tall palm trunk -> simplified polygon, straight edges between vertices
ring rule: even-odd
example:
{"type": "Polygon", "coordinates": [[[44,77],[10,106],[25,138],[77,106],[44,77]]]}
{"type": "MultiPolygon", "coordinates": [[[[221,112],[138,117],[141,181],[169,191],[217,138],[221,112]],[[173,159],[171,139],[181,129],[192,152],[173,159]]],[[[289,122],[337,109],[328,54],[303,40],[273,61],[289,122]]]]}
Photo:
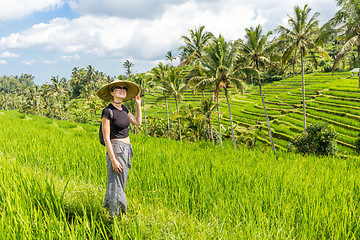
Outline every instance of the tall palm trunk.
{"type": "MultiPolygon", "coordinates": [[[[358,53],[358,62],[360,62],[360,38],[359,36],[358,41],[357,49],[358,53]]],[[[358,76],[359,82],[359,86],[358,87],[360,90],[360,70],[359,68],[358,76]]]]}
{"type": "Polygon", "coordinates": [[[236,149],[236,144],[234,132],[233,123],[231,111],[229,100],[228,95],[228,91],[226,87],[225,88],[225,93],[228,107],[229,115],[231,125],[232,137],[234,146],[236,149]]]}
{"type": "Polygon", "coordinates": [[[303,53],[303,49],[301,49],[301,64],[302,80],[302,91],[303,107],[303,116],[304,132],[306,129],[306,111],[305,94],[305,87],[304,70],[303,53]]]}
{"type": "Polygon", "coordinates": [[[221,147],[222,145],[222,134],[221,127],[220,116],[219,101],[219,92],[217,95],[217,103],[218,119],[219,130],[220,142],[221,147]]]}
{"type": "Polygon", "coordinates": [[[166,108],[167,116],[167,126],[168,134],[170,131],[170,123],[169,116],[168,105],[167,96],[165,95],[166,108]]]}
{"type": "Polygon", "coordinates": [[[270,124],[267,111],[265,104],[265,103],[263,95],[261,81],[259,77],[259,88],[261,97],[264,110],[266,118],[266,120],[268,128],[269,135],[272,148],[274,152],[275,154],[276,152],[272,136],[272,132],[270,126],[270,124]]]}
{"type": "Polygon", "coordinates": [[[62,114],[62,110],[60,101],[59,101],[60,115],[61,121],[64,120],[62,114]]]}
{"type": "Polygon", "coordinates": [[[37,115],[41,116],[40,115],[40,110],[38,100],[36,96],[35,98],[37,111],[37,115]]]}
{"type": "MultiPolygon", "coordinates": [[[[181,140],[182,142],[181,129],[181,124],[180,119],[178,116],[179,131],[180,142],[181,140]]],[[[177,110],[177,114],[179,115],[179,112],[178,101],[177,97],[175,97],[177,110]]]]}
{"type": "Polygon", "coordinates": [[[94,103],[94,110],[95,120],[96,126],[98,124],[98,120],[96,114],[97,109],[96,108],[96,103],[94,103]]]}
{"type": "Polygon", "coordinates": [[[144,115],[145,125],[146,135],[148,135],[147,121],[146,117],[145,104],[145,96],[143,96],[142,101],[143,99],[142,103],[143,101],[143,107],[144,115]]]}
{"type": "Polygon", "coordinates": [[[210,131],[210,136],[212,143],[213,144],[214,144],[213,131],[211,125],[211,119],[209,119],[208,126],[208,127],[210,131]]]}

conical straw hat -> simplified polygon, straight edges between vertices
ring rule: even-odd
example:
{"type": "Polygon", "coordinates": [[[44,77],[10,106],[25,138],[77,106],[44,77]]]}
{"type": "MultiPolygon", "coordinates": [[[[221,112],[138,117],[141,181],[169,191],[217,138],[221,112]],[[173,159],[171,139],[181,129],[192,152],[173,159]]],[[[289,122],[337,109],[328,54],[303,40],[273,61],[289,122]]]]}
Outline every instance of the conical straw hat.
{"type": "Polygon", "coordinates": [[[98,95],[98,97],[106,101],[111,102],[113,101],[113,97],[111,94],[111,92],[114,86],[119,85],[123,85],[127,87],[127,92],[126,96],[123,100],[123,102],[133,99],[134,97],[138,95],[139,91],[139,89],[138,85],[133,82],[122,80],[117,79],[112,82],[105,85],[98,90],[96,94],[98,95]]]}

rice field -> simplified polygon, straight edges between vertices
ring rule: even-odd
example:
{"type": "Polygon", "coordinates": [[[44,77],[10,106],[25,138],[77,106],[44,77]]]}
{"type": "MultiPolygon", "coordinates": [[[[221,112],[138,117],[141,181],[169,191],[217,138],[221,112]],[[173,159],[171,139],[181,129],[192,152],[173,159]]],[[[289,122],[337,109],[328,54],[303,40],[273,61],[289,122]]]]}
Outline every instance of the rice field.
{"type": "MultiPolygon", "coordinates": [[[[306,94],[305,99],[307,106],[306,112],[307,114],[308,124],[315,122],[324,122],[332,126],[340,133],[338,141],[342,145],[340,149],[342,154],[355,154],[355,142],[360,130],[359,122],[360,116],[360,91],[358,88],[358,79],[345,72],[332,75],[324,73],[305,74],[306,94]]],[[[264,96],[272,130],[278,133],[274,137],[275,144],[285,149],[289,143],[284,140],[282,134],[286,134],[285,139],[289,136],[294,137],[299,133],[293,129],[303,129],[301,76],[295,76],[295,77],[275,82],[271,84],[264,84],[263,89],[264,96]],[[291,121],[292,125],[288,126],[284,124],[287,120],[291,121]]],[[[262,127],[258,144],[268,145],[269,141],[266,124],[265,116],[258,87],[254,86],[249,86],[244,96],[233,90],[230,96],[230,103],[234,125],[239,125],[248,129],[252,129],[262,127]]],[[[228,108],[226,101],[221,91],[220,98],[221,124],[226,127],[230,127],[228,108]]],[[[158,105],[150,103],[149,111],[149,115],[157,116],[165,118],[166,114],[163,103],[158,105]]],[[[200,93],[195,96],[189,93],[185,93],[185,98],[196,105],[202,97],[200,93]]],[[[170,113],[175,112],[175,108],[174,103],[170,101],[169,109],[170,113]]],[[[213,116],[213,126],[217,125],[217,118],[216,113],[213,116]]],[[[210,96],[212,91],[207,91],[205,96],[210,96]]]]}
{"type": "MultiPolygon", "coordinates": [[[[358,78],[350,78],[348,73],[339,73],[332,76],[328,74],[320,73],[308,74],[305,77],[306,90],[307,116],[308,123],[317,122],[325,122],[333,126],[340,133],[338,142],[343,145],[340,149],[343,154],[355,154],[354,149],[355,140],[360,131],[359,125],[360,113],[360,105],[358,82],[358,78]]],[[[266,104],[271,118],[271,126],[274,131],[281,134],[275,134],[275,142],[286,149],[287,144],[282,134],[293,137],[299,132],[294,131],[293,125],[297,129],[303,129],[302,114],[301,76],[297,76],[289,79],[286,79],[263,86],[266,104]],[[290,121],[291,127],[285,124],[286,121],[290,121]],[[299,88],[293,88],[298,84],[299,88]]],[[[236,112],[244,109],[243,114],[248,115],[255,113],[264,115],[263,111],[260,107],[259,100],[260,94],[255,87],[248,94],[253,103],[239,109],[236,105],[232,108],[235,116],[234,118],[236,123],[236,112]],[[254,106],[258,111],[253,110],[254,106]]],[[[263,137],[267,139],[266,130],[263,130],[263,137]]],[[[249,96],[245,95],[246,99],[249,96]]]]}
{"type": "Polygon", "coordinates": [[[15,111],[0,112],[0,199],[0,239],[358,239],[360,235],[359,215],[360,181],[358,177],[360,173],[359,157],[352,156],[345,159],[326,157],[303,156],[279,151],[276,156],[266,148],[250,150],[243,148],[234,149],[231,142],[218,147],[206,142],[189,143],[135,135],[131,135],[135,155],[126,191],[128,200],[127,222],[117,218],[112,219],[102,205],[106,184],[106,171],[105,148],[98,143],[98,126],[57,121],[30,115],[26,116],[15,111]]]}

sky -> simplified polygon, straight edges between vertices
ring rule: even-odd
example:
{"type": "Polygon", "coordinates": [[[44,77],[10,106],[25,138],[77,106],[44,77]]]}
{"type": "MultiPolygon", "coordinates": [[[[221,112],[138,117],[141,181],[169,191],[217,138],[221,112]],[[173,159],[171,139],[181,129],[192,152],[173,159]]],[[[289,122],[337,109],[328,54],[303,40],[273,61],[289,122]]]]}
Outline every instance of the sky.
{"type": "Polygon", "coordinates": [[[122,65],[127,59],[134,64],[132,70],[135,74],[149,71],[160,62],[166,62],[165,56],[169,50],[175,56],[179,55],[178,48],[184,44],[180,36],[185,35],[189,36],[189,30],[204,25],[206,31],[212,32],[216,37],[220,34],[228,41],[244,37],[245,29],[253,26],[262,25],[265,33],[270,30],[274,30],[279,25],[287,26],[288,15],[294,16],[294,6],[299,5],[302,9],[306,3],[312,9],[311,15],[317,12],[321,13],[319,18],[321,25],[333,17],[338,8],[335,0],[214,0],[106,0],[0,0],[0,76],[13,76],[25,73],[35,76],[34,82],[39,85],[49,82],[52,76],[64,77],[69,80],[74,67],[86,69],[89,64],[97,70],[111,76],[117,76],[126,72],[122,65]]]}

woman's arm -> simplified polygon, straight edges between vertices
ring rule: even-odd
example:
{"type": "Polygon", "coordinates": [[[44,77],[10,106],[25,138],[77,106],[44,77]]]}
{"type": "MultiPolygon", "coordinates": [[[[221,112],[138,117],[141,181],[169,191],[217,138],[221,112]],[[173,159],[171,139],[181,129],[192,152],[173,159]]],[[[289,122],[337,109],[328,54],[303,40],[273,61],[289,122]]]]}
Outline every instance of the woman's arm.
{"type": "Polygon", "coordinates": [[[110,120],[104,117],[102,119],[102,128],[105,145],[110,158],[112,163],[112,167],[114,171],[118,173],[122,172],[122,168],[121,164],[117,161],[115,155],[113,151],[112,144],[110,140],[110,120]]]}
{"type": "Polygon", "coordinates": [[[128,115],[130,122],[138,126],[140,126],[142,122],[142,118],[141,105],[141,100],[139,95],[138,94],[135,98],[136,106],[136,117],[132,114],[129,112],[128,115]]]}

